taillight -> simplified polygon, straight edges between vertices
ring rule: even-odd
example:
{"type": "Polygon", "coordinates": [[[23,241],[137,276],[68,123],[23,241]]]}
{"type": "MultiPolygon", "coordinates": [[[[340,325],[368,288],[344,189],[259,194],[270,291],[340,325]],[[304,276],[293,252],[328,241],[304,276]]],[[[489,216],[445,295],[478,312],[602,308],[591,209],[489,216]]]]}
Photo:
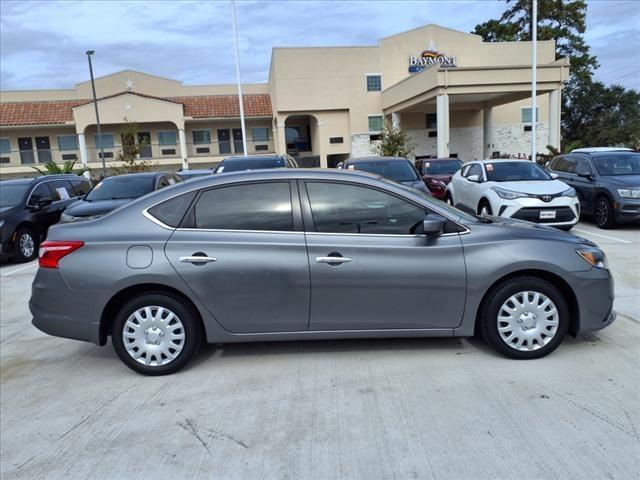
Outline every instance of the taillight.
{"type": "Polygon", "coordinates": [[[79,241],[45,241],[40,245],[39,254],[39,266],[42,268],[59,268],[59,262],[62,258],[83,246],[85,242],[79,241]]]}

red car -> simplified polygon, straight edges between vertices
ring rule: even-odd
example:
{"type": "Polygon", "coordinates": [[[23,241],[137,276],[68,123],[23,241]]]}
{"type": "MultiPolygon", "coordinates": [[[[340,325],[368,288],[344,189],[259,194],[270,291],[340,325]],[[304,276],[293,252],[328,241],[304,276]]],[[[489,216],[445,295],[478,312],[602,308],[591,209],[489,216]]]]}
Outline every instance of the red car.
{"type": "Polygon", "coordinates": [[[416,165],[425,183],[435,198],[443,199],[445,195],[446,185],[450,182],[453,175],[457,171],[462,167],[463,163],[460,159],[454,158],[438,158],[434,159],[422,159],[417,161],[416,165]]]}

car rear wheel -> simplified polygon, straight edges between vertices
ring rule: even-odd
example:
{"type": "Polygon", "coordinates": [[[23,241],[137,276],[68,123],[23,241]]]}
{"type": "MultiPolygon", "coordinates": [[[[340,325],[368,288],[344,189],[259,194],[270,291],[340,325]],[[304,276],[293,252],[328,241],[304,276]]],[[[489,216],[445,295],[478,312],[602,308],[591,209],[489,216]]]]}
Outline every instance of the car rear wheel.
{"type": "Polygon", "coordinates": [[[479,329],[485,341],[505,356],[515,359],[533,359],[542,357],[552,352],[562,341],[568,330],[569,324],[569,310],[563,294],[552,284],[542,279],[534,277],[517,277],[500,283],[490,291],[482,306],[479,318],[479,329]]]}
{"type": "Polygon", "coordinates": [[[112,340],[114,348],[120,359],[132,370],[147,375],[162,375],[174,373],[187,364],[197,351],[201,343],[202,339],[197,313],[185,302],[176,296],[161,292],[153,292],[137,296],[128,301],[120,310],[113,324],[112,331],[112,340]]]}
{"type": "Polygon", "coordinates": [[[615,227],[615,220],[613,214],[613,208],[611,203],[607,197],[602,196],[597,199],[596,203],[595,212],[595,221],[597,226],[602,229],[607,229],[615,227]]]}
{"type": "Polygon", "coordinates": [[[14,255],[14,260],[21,263],[30,261],[34,259],[38,256],[39,240],[37,235],[29,228],[22,228],[17,231],[15,236],[14,255]]]}

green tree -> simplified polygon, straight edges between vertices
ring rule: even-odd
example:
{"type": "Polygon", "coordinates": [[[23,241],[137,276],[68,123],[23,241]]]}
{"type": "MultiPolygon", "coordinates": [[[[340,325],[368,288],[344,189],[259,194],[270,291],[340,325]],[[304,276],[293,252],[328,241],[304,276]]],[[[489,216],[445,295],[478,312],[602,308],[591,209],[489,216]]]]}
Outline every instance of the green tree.
{"type": "Polygon", "coordinates": [[[71,160],[65,162],[61,165],[52,161],[47,162],[44,166],[44,171],[37,167],[31,167],[42,175],[67,174],[78,173],[76,174],[81,175],[89,169],[83,168],[78,172],[74,172],[76,160],[71,160]]]}
{"type": "Polygon", "coordinates": [[[138,133],[139,129],[138,124],[134,121],[130,121],[125,117],[125,123],[121,132],[122,146],[122,150],[115,156],[115,161],[122,162],[123,166],[113,168],[119,174],[149,171],[151,163],[145,160],[139,161],[139,154],[150,145],[148,140],[139,138],[138,133]]]}
{"type": "Polygon", "coordinates": [[[406,133],[392,126],[385,122],[380,141],[374,148],[375,153],[381,156],[403,157],[408,158],[413,156],[415,145],[409,143],[409,139],[406,133]]]}

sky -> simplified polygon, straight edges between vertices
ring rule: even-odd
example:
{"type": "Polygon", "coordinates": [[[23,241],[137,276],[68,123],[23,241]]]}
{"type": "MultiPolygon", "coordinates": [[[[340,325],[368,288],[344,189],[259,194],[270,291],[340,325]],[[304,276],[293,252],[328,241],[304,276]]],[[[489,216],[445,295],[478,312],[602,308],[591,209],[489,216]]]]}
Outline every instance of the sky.
{"type": "MultiPolygon", "coordinates": [[[[235,63],[230,4],[227,0],[209,1],[154,1],[150,0],[124,1],[101,0],[53,1],[0,0],[0,90],[69,88],[89,78],[85,50],[94,49],[94,73],[99,76],[126,69],[137,70],[193,84],[235,83],[235,63]]],[[[267,82],[272,46],[318,46],[375,45],[380,38],[431,23],[469,32],[478,24],[501,15],[505,8],[504,2],[491,0],[461,1],[248,1],[237,0],[237,9],[242,83],[267,82]]],[[[640,90],[640,0],[588,0],[586,40],[600,63],[595,78],[608,84],[615,83],[640,90]]]]}

